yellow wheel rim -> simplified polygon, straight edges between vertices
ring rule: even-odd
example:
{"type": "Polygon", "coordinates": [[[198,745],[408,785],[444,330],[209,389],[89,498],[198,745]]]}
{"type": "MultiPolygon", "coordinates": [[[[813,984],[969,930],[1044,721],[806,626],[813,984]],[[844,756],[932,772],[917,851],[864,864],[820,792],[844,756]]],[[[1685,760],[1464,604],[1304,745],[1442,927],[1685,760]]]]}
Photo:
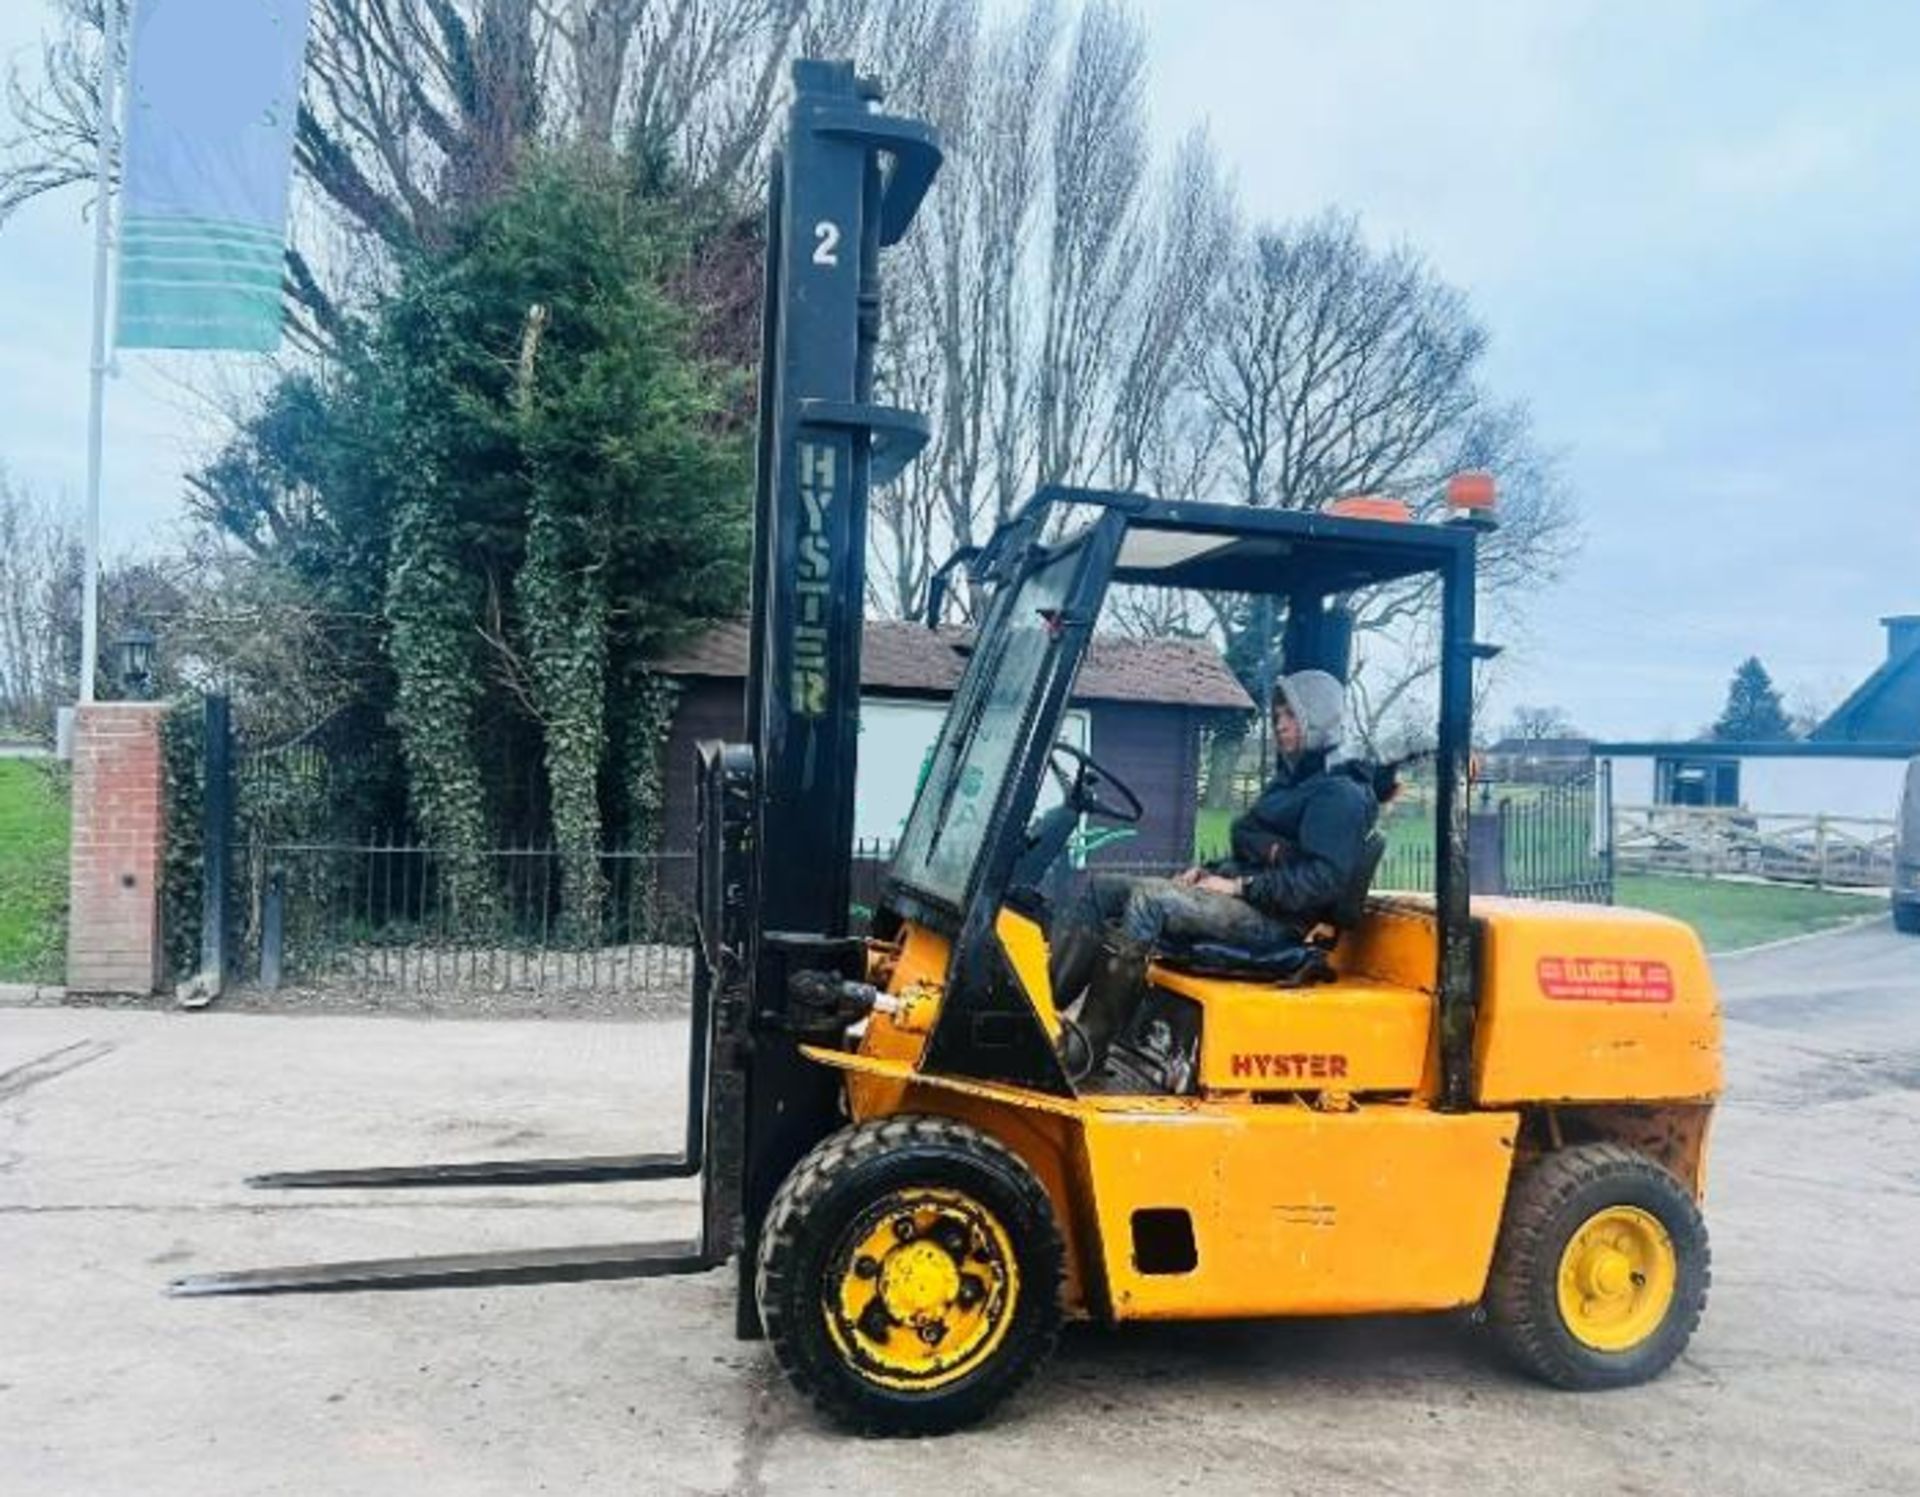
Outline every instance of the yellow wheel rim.
{"type": "Polygon", "coordinates": [[[1637,1207],[1617,1205],[1597,1211],[1570,1238],[1561,1256],[1557,1279],[1558,1306],[1564,1323],[1575,1338],[1595,1350],[1617,1352],[1635,1348],[1658,1330],[1672,1305],[1678,1278],[1678,1259],[1669,1235],[1655,1215],[1637,1207]]]}
{"type": "Polygon", "coordinates": [[[842,1235],[827,1263],[822,1307],[828,1332],[842,1357],[867,1380],[892,1389],[931,1390],[952,1383],[986,1361],[1005,1337],[1019,1296],[1018,1267],[1009,1235],[992,1212],[964,1192],[918,1187],[893,1192],[863,1211],[842,1235]]]}

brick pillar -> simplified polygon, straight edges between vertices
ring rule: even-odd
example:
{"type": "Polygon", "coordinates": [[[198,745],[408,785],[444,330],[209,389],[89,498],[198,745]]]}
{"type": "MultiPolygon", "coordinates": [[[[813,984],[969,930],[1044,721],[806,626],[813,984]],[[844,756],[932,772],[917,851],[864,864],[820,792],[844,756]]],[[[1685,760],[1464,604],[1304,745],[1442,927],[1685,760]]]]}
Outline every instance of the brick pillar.
{"type": "Polygon", "coordinates": [[[160,895],[165,836],[164,777],[161,732],[164,704],[115,702],[83,705],[75,711],[67,987],[74,993],[149,994],[157,988],[164,972],[160,895]]]}

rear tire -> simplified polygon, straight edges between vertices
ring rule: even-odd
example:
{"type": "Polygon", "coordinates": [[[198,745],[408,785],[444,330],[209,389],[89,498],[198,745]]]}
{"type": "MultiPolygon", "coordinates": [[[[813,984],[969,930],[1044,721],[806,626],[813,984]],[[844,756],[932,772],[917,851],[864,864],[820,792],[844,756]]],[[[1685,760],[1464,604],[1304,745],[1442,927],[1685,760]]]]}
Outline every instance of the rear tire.
{"type": "Polygon", "coordinates": [[[936,1116],[897,1116],[851,1126],[825,1139],[796,1165],[773,1201],[761,1239],[755,1296],[771,1348],[788,1379],[834,1422],[865,1435],[937,1434],[975,1423],[1018,1389],[1051,1354],[1059,1332],[1064,1249],[1047,1193],[1026,1163],[996,1140],[969,1125],[936,1116]]]}
{"type": "Polygon", "coordinates": [[[1555,1386],[1583,1391],[1644,1383],[1664,1371],[1686,1348],[1703,1312],[1711,1276],[1707,1229],[1692,1196],[1668,1170],[1642,1154],[1616,1144],[1600,1143],[1559,1150],[1540,1159],[1517,1180],[1510,1193],[1486,1296],[1486,1311],[1499,1346],[1518,1367],[1555,1386]]]}

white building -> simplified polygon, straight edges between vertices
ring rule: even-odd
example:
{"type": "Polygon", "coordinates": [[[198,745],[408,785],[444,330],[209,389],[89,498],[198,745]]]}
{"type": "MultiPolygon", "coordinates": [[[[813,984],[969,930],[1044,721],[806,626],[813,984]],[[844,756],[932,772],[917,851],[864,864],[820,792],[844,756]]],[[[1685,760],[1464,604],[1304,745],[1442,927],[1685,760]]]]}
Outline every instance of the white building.
{"type": "Polygon", "coordinates": [[[1655,742],[1596,743],[1595,758],[1611,764],[1611,797],[1616,806],[1693,806],[1738,807],[1758,815],[1816,815],[1889,819],[1897,814],[1908,759],[1920,751],[1920,744],[1853,744],[1811,741],[1786,743],[1655,742]]]}
{"type": "Polygon", "coordinates": [[[1887,654],[1879,666],[1804,741],[1735,743],[1711,741],[1597,743],[1595,759],[1610,764],[1614,805],[1738,807],[1756,815],[1864,817],[1891,819],[1898,814],[1907,761],[1920,753],[1920,615],[1897,615],[1881,619],[1887,631],[1887,654]]]}

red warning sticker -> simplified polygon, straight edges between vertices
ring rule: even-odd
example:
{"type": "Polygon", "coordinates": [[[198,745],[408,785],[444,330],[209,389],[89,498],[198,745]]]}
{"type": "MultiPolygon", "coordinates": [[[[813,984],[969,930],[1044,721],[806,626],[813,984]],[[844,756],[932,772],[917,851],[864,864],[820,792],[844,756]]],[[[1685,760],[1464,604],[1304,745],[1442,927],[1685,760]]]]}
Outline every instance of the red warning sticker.
{"type": "Polygon", "coordinates": [[[1671,1003],[1675,995],[1671,968],[1664,962],[1610,958],[1547,956],[1537,960],[1537,978],[1542,991],[1548,999],[1630,1003],[1671,1003]]]}

